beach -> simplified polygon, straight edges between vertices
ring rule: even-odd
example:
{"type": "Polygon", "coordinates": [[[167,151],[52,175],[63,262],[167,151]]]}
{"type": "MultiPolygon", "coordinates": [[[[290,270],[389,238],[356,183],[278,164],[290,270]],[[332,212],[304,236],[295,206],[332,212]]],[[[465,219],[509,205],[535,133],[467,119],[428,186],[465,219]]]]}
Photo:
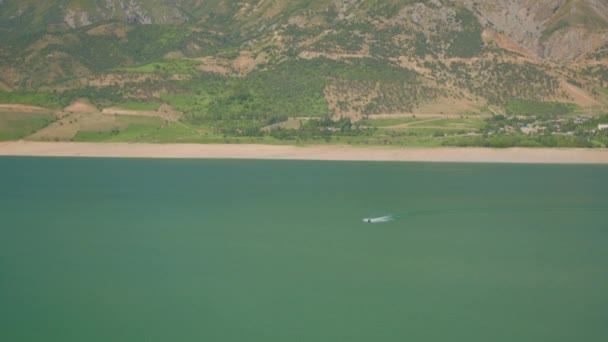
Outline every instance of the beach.
{"type": "Polygon", "coordinates": [[[239,144],[154,144],[132,143],[95,143],[8,141],[0,143],[0,156],[79,157],[149,158],[235,159],[302,160],[367,161],[406,161],[429,162],[449,162],[559,164],[608,164],[608,149],[544,148],[508,148],[502,149],[480,148],[454,148],[450,147],[438,148],[384,147],[359,147],[335,145],[316,145],[306,146],[239,144]]]}

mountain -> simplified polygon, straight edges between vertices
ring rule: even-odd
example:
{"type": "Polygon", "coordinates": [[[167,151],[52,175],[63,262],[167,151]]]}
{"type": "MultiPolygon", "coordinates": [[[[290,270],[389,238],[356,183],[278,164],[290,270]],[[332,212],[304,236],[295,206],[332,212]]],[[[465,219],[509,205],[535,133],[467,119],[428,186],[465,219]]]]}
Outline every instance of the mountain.
{"type": "Polygon", "coordinates": [[[52,0],[42,3],[32,0],[0,0],[0,89],[54,93],[58,107],[83,96],[101,107],[127,100],[166,102],[183,112],[193,122],[221,119],[265,118],[272,121],[301,116],[346,116],[357,119],[373,114],[440,112],[465,113],[503,113],[510,100],[525,100],[571,102],[588,111],[602,110],[608,102],[608,6],[604,0],[507,0],[498,2],[487,0],[388,0],[335,0],[331,1],[255,0],[52,0]]]}
{"type": "Polygon", "coordinates": [[[605,46],[608,42],[608,2],[600,0],[549,0],[541,1],[517,0],[495,1],[464,1],[468,7],[476,10],[479,19],[486,26],[504,34],[519,47],[524,49],[538,58],[559,62],[574,60],[605,46]]]}
{"type": "Polygon", "coordinates": [[[218,15],[240,25],[256,26],[260,31],[270,24],[297,22],[311,26],[341,22],[367,22],[395,18],[415,23],[430,9],[445,19],[450,16],[444,9],[456,6],[464,6],[475,14],[483,26],[504,34],[516,44],[541,58],[560,61],[576,58],[603,46],[608,42],[608,3],[601,0],[545,0],[541,1],[521,0],[490,1],[476,0],[444,1],[389,1],[382,3],[370,0],[316,1],[301,2],[290,0],[260,1],[148,0],[57,0],[42,3],[32,0],[1,0],[0,25],[5,33],[26,32],[83,27],[107,21],[120,21],[132,24],[178,24],[195,23],[218,15]],[[402,16],[409,11],[415,15],[408,18],[402,16]]]}
{"type": "Polygon", "coordinates": [[[37,30],[81,27],[105,21],[112,20],[122,21],[134,24],[182,24],[189,20],[189,10],[198,3],[194,1],[165,1],[153,0],[147,1],[131,0],[127,1],[119,0],[104,0],[100,1],[90,0],[61,0],[41,2],[33,0],[17,1],[1,1],[3,26],[7,29],[17,29],[31,31],[37,30]]]}

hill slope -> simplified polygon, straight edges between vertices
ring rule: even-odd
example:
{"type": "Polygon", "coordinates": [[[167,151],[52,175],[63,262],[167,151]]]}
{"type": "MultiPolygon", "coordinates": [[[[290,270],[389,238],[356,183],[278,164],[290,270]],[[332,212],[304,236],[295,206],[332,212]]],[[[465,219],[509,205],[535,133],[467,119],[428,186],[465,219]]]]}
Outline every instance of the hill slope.
{"type": "Polygon", "coordinates": [[[522,99],[573,102],[592,113],[607,104],[608,70],[608,4],[601,0],[511,0],[499,2],[480,0],[375,1],[371,0],[312,1],[276,0],[175,0],[170,2],[157,0],[55,0],[46,2],[3,0],[0,5],[0,90],[34,90],[53,94],[51,104],[59,108],[82,96],[102,107],[126,101],[152,101],[169,103],[184,113],[190,122],[229,120],[242,130],[257,129],[265,124],[290,117],[345,116],[357,119],[373,114],[442,112],[460,114],[501,112],[509,101],[522,99]]]}

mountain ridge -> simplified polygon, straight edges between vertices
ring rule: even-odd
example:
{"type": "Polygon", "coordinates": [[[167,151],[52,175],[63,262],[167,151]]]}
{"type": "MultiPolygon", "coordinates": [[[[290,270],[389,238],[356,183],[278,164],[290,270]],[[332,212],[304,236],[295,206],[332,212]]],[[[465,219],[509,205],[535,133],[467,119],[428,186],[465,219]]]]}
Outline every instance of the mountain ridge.
{"type": "Polygon", "coordinates": [[[608,4],[599,0],[545,0],[541,1],[519,0],[509,0],[500,2],[473,0],[442,1],[438,0],[422,1],[389,1],[381,5],[374,1],[364,0],[333,1],[328,4],[320,1],[311,1],[303,5],[296,1],[283,0],[267,1],[218,1],[184,0],[163,1],[159,0],[61,0],[49,1],[42,4],[32,0],[25,1],[3,0],[0,4],[1,8],[0,27],[6,30],[12,26],[26,32],[39,31],[47,29],[66,29],[83,27],[107,21],[120,21],[132,24],[181,24],[203,22],[216,15],[226,15],[236,22],[241,21],[244,26],[259,24],[265,25],[287,15],[287,23],[300,23],[310,27],[320,20],[319,14],[325,12],[334,23],[389,14],[391,10],[396,11],[396,20],[403,20],[408,7],[412,9],[410,21],[416,23],[424,19],[425,13],[419,11],[424,7],[433,9],[445,18],[444,10],[451,11],[453,6],[463,6],[475,14],[484,26],[506,35],[522,48],[532,51],[540,57],[558,61],[564,61],[593,51],[608,43],[608,4]],[[583,42],[576,52],[576,56],[569,55],[572,51],[555,52],[557,43],[548,44],[554,35],[567,40],[578,40],[583,42]],[[589,40],[582,33],[594,35],[589,40]]]}
{"type": "MultiPolygon", "coordinates": [[[[511,0],[500,2],[473,0],[379,1],[363,0],[307,1],[276,0],[272,1],[192,0],[161,1],[157,0],[55,0],[41,5],[34,1],[2,0],[0,4],[0,57],[0,89],[69,92],[69,99],[79,95],[92,99],[105,96],[102,102],[111,104],[113,98],[160,100],[164,94],[192,94],[202,102],[193,107],[180,106],[204,117],[220,102],[243,115],[252,111],[246,102],[257,96],[267,101],[281,88],[264,82],[284,84],[283,89],[309,95],[309,100],[294,98],[293,106],[311,115],[347,116],[356,119],[372,114],[417,112],[441,102],[461,105],[460,111],[497,111],[512,99],[574,102],[591,111],[605,107],[608,100],[603,90],[608,85],[608,4],[599,0],[511,0]],[[216,77],[227,77],[229,83],[247,90],[252,97],[237,97],[217,90],[212,94],[205,89],[216,89],[216,77]],[[298,82],[310,87],[305,90],[298,82]]],[[[266,109],[277,114],[296,115],[295,111],[286,107],[266,109]]]]}

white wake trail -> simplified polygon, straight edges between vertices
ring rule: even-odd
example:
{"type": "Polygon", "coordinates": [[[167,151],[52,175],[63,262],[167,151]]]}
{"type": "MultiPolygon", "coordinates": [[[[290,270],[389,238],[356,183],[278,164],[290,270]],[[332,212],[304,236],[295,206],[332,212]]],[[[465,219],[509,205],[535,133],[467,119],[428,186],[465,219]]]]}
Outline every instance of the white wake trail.
{"type": "Polygon", "coordinates": [[[371,224],[380,223],[384,223],[389,222],[394,220],[394,218],[392,215],[388,215],[386,216],[378,217],[374,217],[364,218],[362,221],[366,223],[373,223],[371,224]]]}

